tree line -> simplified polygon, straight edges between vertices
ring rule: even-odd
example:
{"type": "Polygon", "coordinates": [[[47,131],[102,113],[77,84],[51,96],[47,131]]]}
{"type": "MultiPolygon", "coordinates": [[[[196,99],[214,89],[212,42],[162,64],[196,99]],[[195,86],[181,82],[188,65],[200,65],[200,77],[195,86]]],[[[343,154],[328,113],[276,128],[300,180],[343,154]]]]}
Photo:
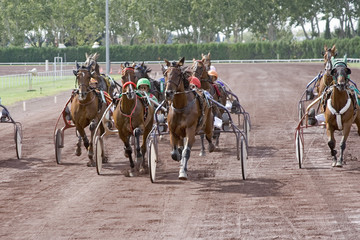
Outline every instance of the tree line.
{"type": "MultiPolygon", "coordinates": [[[[360,35],[360,0],[271,0],[166,0],[109,0],[109,14],[110,44],[114,45],[165,44],[169,42],[176,43],[210,43],[218,40],[220,32],[225,38],[225,42],[234,43],[243,41],[245,33],[250,32],[254,41],[264,41],[293,40],[292,28],[300,26],[306,39],[313,39],[321,37],[326,39],[337,38],[351,38],[360,35]],[[330,22],[338,21],[341,25],[334,31],[330,32],[330,22]],[[321,32],[319,24],[323,20],[327,21],[325,31],[321,32]],[[311,25],[310,30],[306,30],[305,25],[311,25]]],[[[90,46],[96,41],[105,44],[105,0],[0,0],[0,47],[13,46],[22,47],[26,43],[34,47],[57,47],[61,42],[67,46],[90,46]]]]}

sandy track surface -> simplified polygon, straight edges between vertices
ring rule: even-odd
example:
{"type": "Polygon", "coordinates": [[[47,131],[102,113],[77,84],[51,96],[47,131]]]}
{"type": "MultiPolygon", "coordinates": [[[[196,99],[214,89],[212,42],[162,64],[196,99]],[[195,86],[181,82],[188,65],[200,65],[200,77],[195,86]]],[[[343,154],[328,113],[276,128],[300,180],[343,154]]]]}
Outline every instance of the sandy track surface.
{"type": "MultiPolygon", "coordinates": [[[[65,130],[65,147],[62,153],[62,165],[55,164],[53,133],[56,121],[72,91],[59,94],[55,97],[26,101],[26,112],[21,103],[8,107],[13,118],[23,124],[23,158],[17,161],[12,126],[0,124],[0,239],[7,239],[358,239],[360,232],[360,160],[360,139],[354,126],[347,143],[346,156],[347,164],[342,168],[332,168],[330,154],[324,129],[316,128],[306,132],[304,169],[299,169],[295,155],[294,134],[297,123],[297,103],[306,85],[322,68],[322,64],[297,64],[215,64],[221,78],[227,82],[240,99],[240,103],[250,113],[252,126],[249,143],[247,180],[242,180],[240,163],[236,158],[235,137],[230,134],[223,134],[216,152],[199,157],[199,138],[193,149],[189,163],[189,181],[178,181],[178,163],[170,159],[171,148],[166,137],[160,142],[160,160],[157,183],[151,184],[148,174],[132,178],[125,177],[123,173],[128,169],[129,165],[123,154],[123,144],[117,136],[106,137],[106,148],[110,161],[103,169],[103,175],[97,175],[96,169],[86,167],[87,157],[84,150],[81,157],[74,156],[76,139],[75,130],[65,130]]],[[[359,83],[360,70],[352,69],[352,79],[359,83]]],[[[154,72],[160,71],[160,66],[152,66],[154,72]]],[[[342,136],[336,134],[338,143],[342,136]]]]}

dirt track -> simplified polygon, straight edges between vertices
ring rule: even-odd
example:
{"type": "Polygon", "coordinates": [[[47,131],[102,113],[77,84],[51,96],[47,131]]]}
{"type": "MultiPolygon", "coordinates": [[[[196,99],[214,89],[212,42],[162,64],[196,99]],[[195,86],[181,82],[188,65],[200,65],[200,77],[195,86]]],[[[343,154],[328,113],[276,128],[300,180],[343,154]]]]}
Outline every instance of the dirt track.
{"type": "MultiPolygon", "coordinates": [[[[86,167],[87,158],[85,153],[80,158],[74,155],[76,138],[73,130],[65,131],[65,144],[61,166],[55,163],[53,133],[57,118],[70,95],[70,91],[57,95],[56,103],[53,98],[28,100],[25,113],[21,103],[8,107],[15,120],[22,122],[24,130],[23,159],[17,161],[12,127],[0,125],[1,136],[0,145],[0,239],[7,239],[358,239],[360,235],[360,158],[359,137],[353,129],[347,143],[346,156],[347,164],[342,168],[331,168],[331,159],[324,129],[318,128],[306,134],[304,169],[299,169],[294,150],[294,131],[297,124],[297,103],[306,85],[322,68],[322,64],[237,64],[215,65],[220,75],[240,98],[240,102],[251,115],[252,128],[250,139],[247,180],[242,180],[240,162],[236,160],[235,138],[231,135],[222,135],[219,150],[202,158],[198,156],[199,148],[198,143],[193,149],[189,163],[190,180],[186,181],[177,180],[179,164],[170,159],[170,147],[166,139],[161,142],[161,166],[158,172],[158,182],[153,185],[147,175],[127,179],[123,174],[129,165],[123,154],[123,143],[115,136],[107,138],[106,143],[110,163],[104,166],[103,175],[98,176],[95,169],[86,167]]],[[[352,69],[352,79],[359,83],[360,70],[352,69]]],[[[153,66],[153,71],[160,71],[159,66],[153,66]]],[[[337,134],[337,144],[341,136],[337,134]]]]}

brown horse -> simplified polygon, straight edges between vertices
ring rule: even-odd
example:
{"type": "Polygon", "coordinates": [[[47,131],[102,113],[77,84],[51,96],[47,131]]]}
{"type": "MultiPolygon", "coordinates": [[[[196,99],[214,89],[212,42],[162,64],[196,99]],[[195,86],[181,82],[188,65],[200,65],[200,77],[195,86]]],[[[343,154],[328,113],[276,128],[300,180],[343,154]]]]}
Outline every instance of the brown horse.
{"type": "Polygon", "coordinates": [[[173,160],[180,161],[179,179],[183,180],[187,180],[187,164],[190,157],[191,149],[195,141],[195,135],[201,130],[205,133],[207,141],[209,142],[209,152],[214,151],[215,147],[212,142],[213,126],[213,118],[211,109],[207,104],[203,92],[190,91],[188,79],[190,75],[183,66],[184,62],[184,57],[180,61],[171,63],[165,59],[165,62],[167,67],[164,72],[166,86],[165,91],[165,97],[170,105],[167,119],[170,135],[170,142],[173,149],[172,150],[171,155],[173,160]]]}
{"type": "Polygon", "coordinates": [[[206,71],[209,71],[210,69],[211,64],[211,60],[210,51],[207,55],[201,54],[202,57],[201,60],[204,64],[206,68],[206,71]]]}
{"type": "MultiPolygon", "coordinates": [[[[87,67],[77,65],[77,70],[74,70],[74,74],[76,77],[76,81],[78,85],[78,89],[73,93],[72,98],[70,113],[71,113],[71,118],[75,125],[76,129],[79,134],[79,138],[75,154],[80,157],[81,153],[81,142],[83,139],[85,148],[88,150],[88,157],[90,160],[87,165],[90,166],[95,166],[95,162],[93,160],[93,146],[92,141],[95,129],[105,110],[107,105],[102,99],[99,92],[97,91],[96,87],[91,84],[92,75],[91,72],[91,65],[87,67]],[[85,129],[88,125],[91,132],[90,142],[88,139],[85,132],[85,129]]],[[[104,132],[104,128],[100,128],[101,134],[104,132]]],[[[103,161],[106,162],[106,158],[104,156],[103,161]]]]}
{"type": "MultiPolygon", "coordinates": [[[[210,78],[208,74],[207,67],[205,64],[205,59],[204,56],[202,60],[195,60],[192,65],[191,68],[192,74],[200,80],[201,84],[201,88],[209,92],[210,94],[214,99],[216,101],[225,106],[226,104],[227,95],[225,91],[221,85],[217,83],[213,83],[210,78]]],[[[222,115],[225,111],[221,108],[219,108],[215,105],[212,106],[213,115],[219,118],[220,119],[222,119],[222,115]]],[[[214,134],[214,138],[216,138],[216,144],[218,147],[220,133],[218,132],[214,134]]],[[[209,67],[210,69],[210,64],[209,67]]]]}
{"type": "Polygon", "coordinates": [[[323,57],[324,55],[324,67],[325,67],[323,76],[322,77],[318,82],[316,85],[316,89],[319,97],[323,92],[325,90],[333,84],[333,78],[331,74],[332,68],[333,68],[331,58],[336,56],[337,54],[335,45],[334,44],[332,48],[327,48],[326,44],[324,47],[323,57]]]}
{"type": "Polygon", "coordinates": [[[342,167],[344,158],[344,151],[346,147],[346,143],[353,121],[357,124],[359,136],[360,134],[360,110],[349,87],[349,80],[348,75],[352,72],[343,61],[338,63],[334,64],[334,68],[331,72],[336,84],[330,88],[327,92],[328,97],[327,100],[325,113],[326,127],[328,139],[328,145],[331,150],[331,154],[333,157],[333,162],[332,166],[342,167]],[[334,130],[342,130],[343,136],[340,143],[340,158],[338,161],[336,156],[337,152],[334,148],[336,143],[334,136],[334,130]]]}
{"type": "Polygon", "coordinates": [[[125,146],[124,151],[125,157],[129,158],[130,164],[129,176],[134,176],[135,166],[132,156],[132,149],[130,143],[130,137],[135,135],[137,169],[143,172],[145,168],[145,163],[144,159],[146,151],[146,139],[153,126],[154,107],[144,99],[143,101],[136,91],[136,82],[137,82],[134,71],[134,67],[125,67],[121,64],[122,70],[122,94],[118,101],[113,114],[115,126],[118,130],[119,137],[123,142],[125,146]],[[140,150],[140,135],[143,134],[143,140],[140,150]]]}

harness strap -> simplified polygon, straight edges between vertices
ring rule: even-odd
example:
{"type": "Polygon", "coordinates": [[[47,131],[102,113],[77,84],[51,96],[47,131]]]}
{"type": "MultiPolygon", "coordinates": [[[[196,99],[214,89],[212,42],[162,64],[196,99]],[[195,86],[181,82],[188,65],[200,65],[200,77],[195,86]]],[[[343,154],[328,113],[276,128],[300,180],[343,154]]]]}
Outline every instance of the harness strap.
{"type": "MultiPolygon", "coordinates": [[[[132,125],[131,121],[132,123],[132,116],[136,108],[137,104],[137,98],[138,98],[136,95],[135,105],[130,114],[130,115],[124,113],[121,109],[121,104],[119,108],[120,109],[120,113],[124,116],[129,118],[129,122],[131,133],[132,133],[134,129],[133,129],[132,125]]],[[[121,99],[120,100],[121,102],[121,99]]]]}
{"type": "Polygon", "coordinates": [[[327,106],[332,114],[336,116],[336,120],[339,130],[342,130],[342,126],[341,115],[345,113],[349,108],[351,103],[351,100],[348,92],[347,91],[348,97],[348,99],[346,105],[338,112],[334,109],[331,103],[331,97],[327,102],[327,106]]]}

